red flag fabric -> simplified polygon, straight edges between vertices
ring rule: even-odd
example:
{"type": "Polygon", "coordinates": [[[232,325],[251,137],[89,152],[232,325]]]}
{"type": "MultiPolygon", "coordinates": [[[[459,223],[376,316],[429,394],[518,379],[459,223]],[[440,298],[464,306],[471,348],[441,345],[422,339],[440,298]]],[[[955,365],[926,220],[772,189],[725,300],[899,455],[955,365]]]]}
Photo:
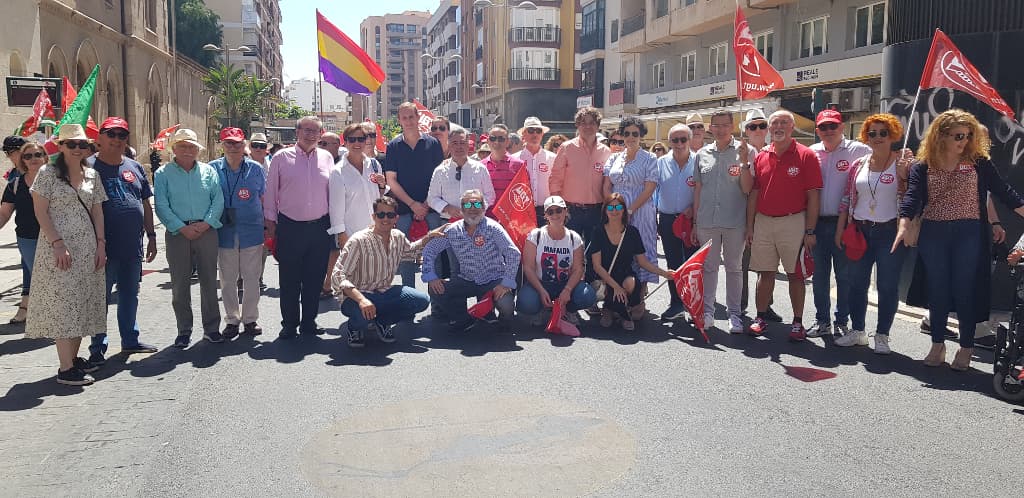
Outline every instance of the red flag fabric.
{"type": "Polygon", "coordinates": [[[32,115],[24,122],[21,128],[20,136],[27,137],[35,133],[38,129],[40,124],[44,119],[55,120],[56,118],[53,105],[46,90],[42,89],[35,100],[33,107],[32,115]]]}
{"type": "Polygon", "coordinates": [[[936,28],[931,47],[923,71],[920,86],[923,90],[938,87],[959,90],[969,93],[999,112],[1014,120],[1015,116],[1014,111],[972,64],[964,56],[947,35],[940,30],[936,28]]]}
{"type": "Polygon", "coordinates": [[[490,215],[502,225],[520,250],[523,250],[526,238],[530,231],[537,227],[536,211],[534,207],[533,195],[528,174],[527,168],[521,168],[515,175],[501,197],[495,204],[490,215]]]}
{"type": "Polygon", "coordinates": [[[270,251],[275,260],[277,259],[276,250],[276,238],[272,237],[266,237],[264,242],[264,246],[270,251]]]}
{"type": "Polygon", "coordinates": [[[492,291],[488,291],[481,300],[467,310],[468,314],[477,319],[481,319],[494,310],[494,304],[493,293],[492,291]]]}
{"type": "Polygon", "coordinates": [[[693,231],[693,224],[691,219],[683,214],[679,214],[674,221],[672,227],[674,235],[682,240],[685,247],[692,247],[696,244],[691,243],[692,238],[691,235],[693,231]]]}
{"type": "Polygon", "coordinates": [[[169,138],[180,126],[180,124],[176,124],[159,132],[154,141],[150,145],[154,150],[162,151],[166,149],[167,143],[169,138]]]}
{"type": "Polygon", "coordinates": [[[813,251],[808,250],[805,245],[801,245],[796,264],[796,274],[805,280],[810,279],[813,275],[815,267],[813,259],[813,251]]]}
{"type": "Polygon", "coordinates": [[[386,140],[383,134],[382,128],[379,122],[375,124],[377,133],[377,137],[375,146],[377,153],[382,153],[386,152],[386,140]]]}
{"type": "Polygon", "coordinates": [[[685,307],[692,317],[696,328],[700,331],[706,341],[710,342],[705,330],[704,315],[704,293],[703,274],[704,264],[712,246],[709,240],[704,246],[695,253],[673,273],[673,282],[685,307]]]}
{"type": "Polygon", "coordinates": [[[409,240],[414,242],[426,236],[429,231],[429,226],[425,220],[413,220],[412,224],[410,225],[409,234],[408,233],[409,240]]]}
{"type": "MultiPolygon", "coordinates": [[[[63,80],[62,110],[66,112],[77,96],[77,92],[66,75],[63,80]]],[[[86,126],[86,134],[89,139],[96,140],[99,135],[99,128],[91,116],[89,115],[86,126]]]]}
{"type": "Polygon", "coordinates": [[[561,302],[555,299],[553,305],[551,316],[545,330],[549,333],[560,334],[561,330],[559,324],[562,313],[562,307],[561,302]]]}
{"type": "Polygon", "coordinates": [[[413,101],[419,111],[419,128],[422,133],[429,133],[431,123],[436,116],[428,110],[418,99],[414,99],[413,101]]]}
{"type": "Polygon", "coordinates": [[[784,85],[783,78],[767,60],[758,51],[741,7],[737,5],[734,24],[734,31],[733,50],[736,61],[737,96],[739,100],[759,99],[764,97],[770,92],[782,89],[784,85]]]}

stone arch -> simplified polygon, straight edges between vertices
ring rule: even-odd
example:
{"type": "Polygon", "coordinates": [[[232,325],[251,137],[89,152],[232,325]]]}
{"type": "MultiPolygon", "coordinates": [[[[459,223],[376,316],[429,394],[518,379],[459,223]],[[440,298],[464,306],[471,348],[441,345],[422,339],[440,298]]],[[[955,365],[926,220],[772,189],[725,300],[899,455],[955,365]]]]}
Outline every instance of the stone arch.
{"type": "Polygon", "coordinates": [[[27,68],[23,59],[17,50],[15,50],[10,54],[9,67],[9,72],[11,76],[28,76],[27,68]]]}
{"type": "Polygon", "coordinates": [[[49,77],[58,78],[70,75],[69,74],[67,58],[63,50],[55,44],[51,46],[48,52],[47,57],[46,75],[49,77]]]}
{"type": "Polygon", "coordinates": [[[126,111],[122,109],[123,103],[120,75],[115,67],[108,67],[105,78],[100,80],[103,81],[104,95],[103,104],[105,113],[104,116],[119,116],[124,117],[126,111]]]}
{"type": "MultiPolygon", "coordinates": [[[[82,87],[94,68],[98,63],[99,59],[94,46],[91,41],[87,39],[80,44],[76,52],[75,65],[76,85],[79,90],[82,87]]],[[[106,101],[105,94],[106,89],[103,83],[102,75],[98,75],[96,86],[96,97],[94,98],[91,113],[95,120],[102,120],[102,103],[106,101]]]]}
{"type": "Polygon", "coordinates": [[[157,135],[161,129],[163,115],[164,85],[158,66],[154,63],[150,68],[147,80],[147,87],[146,108],[145,110],[147,126],[146,130],[150,133],[149,138],[151,139],[157,135]]]}

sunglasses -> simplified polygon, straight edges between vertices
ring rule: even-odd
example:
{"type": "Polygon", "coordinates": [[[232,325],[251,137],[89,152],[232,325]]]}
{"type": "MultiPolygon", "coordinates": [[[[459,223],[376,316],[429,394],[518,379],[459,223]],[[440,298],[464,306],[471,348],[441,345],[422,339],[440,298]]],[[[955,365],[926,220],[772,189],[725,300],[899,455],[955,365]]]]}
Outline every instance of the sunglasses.
{"type": "Polygon", "coordinates": [[[378,219],[395,219],[398,215],[396,212],[392,211],[388,212],[376,212],[375,215],[378,219]]]}
{"type": "Polygon", "coordinates": [[[70,140],[65,141],[60,143],[70,149],[90,149],[90,145],[88,141],[70,140]]]}
{"type": "Polygon", "coordinates": [[[482,209],[483,207],[483,202],[479,201],[475,201],[469,202],[468,201],[462,203],[462,207],[465,209],[475,208],[478,209],[482,209]]]}
{"type": "Polygon", "coordinates": [[[703,124],[692,124],[687,126],[692,130],[696,129],[700,129],[702,130],[705,128],[703,124]]]}
{"type": "Polygon", "coordinates": [[[222,144],[225,146],[239,147],[244,145],[244,142],[240,141],[236,141],[230,140],[228,141],[222,141],[222,144]]]}
{"type": "Polygon", "coordinates": [[[264,143],[251,143],[250,146],[253,149],[266,149],[268,148],[268,144],[264,143]]]}
{"type": "Polygon", "coordinates": [[[455,177],[456,181],[461,181],[462,177],[462,166],[457,166],[456,170],[456,174],[455,177]]]}
{"type": "Polygon", "coordinates": [[[345,138],[346,142],[349,143],[365,143],[368,137],[364,136],[350,136],[345,138]]]}
{"type": "Polygon", "coordinates": [[[619,140],[613,139],[608,141],[610,145],[615,145],[619,146],[624,145],[624,140],[619,140]]]}
{"type": "Polygon", "coordinates": [[[374,133],[372,133],[367,135],[371,140],[375,140],[377,137],[378,136],[374,133]]]}
{"type": "Polygon", "coordinates": [[[543,133],[543,129],[541,128],[536,128],[530,127],[532,128],[526,128],[525,131],[526,133],[535,134],[539,134],[543,133]]]}
{"type": "Polygon", "coordinates": [[[973,139],[973,133],[966,133],[968,134],[960,133],[954,134],[946,134],[951,137],[958,142],[965,140],[969,140],[973,139]]]}
{"type": "Polygon", "coordinates": [[[684,144],[688,142],[689,138],[687,137],[679,137],[675,138],[671,138],[670,141],[675,144],[684,144]]]}
{"type": "Polygon", "coordinates": [[[507,137],[503,136],[490,136],[488,141],[491,142],[503,143],[507,141],[507,137]]]}
{"type": "Polygon", "coordinates": [[[618,211],[622,211],[625,209],[624,205],[620,204],[616,204],[614,205],[610,205],[606,206],[606,210],[609,212],[618,211]]]}
{"type": "Polygon", "coordinates": [[[755,131],[753,130],[761,129],[762,130],[767,129],[767,123],[763,122],[759,123],[753,123],[746,125],[746,129],[750,131],[755,131]]]}
{"type": "Polygon", "coordinates": [[[622,136],[627,137],[640,137],[641,135],[639,131],[627,132],[629,131],[621,133],[622,136]]]}
{"type": "Polygon", "coordinates": [[[444,126],[431,126],[430,130],[431,132],[435,132],[442,131],[440,132],[448,131],[448,128],[444,126]]]}
{"type": "Polygon", "coordinates": [[[554,215],[561,214],[564,212],[564,208],[556,206],[554,206],[544,211],[545,215],[554,215]]]}
{"type": "Polygon", "coordinates": [[[125,140],[129,137],[129,132],[124,131],[107,130],[103,132],[108,138],[115,139],[125,140]]]}
{"type": "Polygon", "coordinates": [[[654,148],[653,147],[652,152],[658,153],[659,152],[665,152],[665,149],[658,147],[659,148],[654,148]]]}
{"type": "Polygon", "coordinates": [[[25,153],[22,157],[26,159],[30,159],[39,158],[39,159],[47,157],[47,154],[44,152],[37,152],[33,153],[25,153]]]}
{"type": "Polygon", "coordinates": [[[885,138],[889,136],[889,130],[872,130],[865,133],[869,138],[873,138],[880,137],[885,138]]]}
{"type": "Polygon", "coordinates": [[[823,124],[817,125],[817,129],[820,131],[833,131],[839,128],[839,123],[821,123],[823,124]]]}

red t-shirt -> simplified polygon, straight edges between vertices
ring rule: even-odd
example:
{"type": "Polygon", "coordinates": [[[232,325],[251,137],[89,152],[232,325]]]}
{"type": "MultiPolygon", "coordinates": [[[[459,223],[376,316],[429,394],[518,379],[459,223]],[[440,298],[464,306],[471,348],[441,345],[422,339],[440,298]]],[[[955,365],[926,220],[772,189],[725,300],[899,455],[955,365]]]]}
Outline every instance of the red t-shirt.
{"type": "Polygon", "coordinates": [[[806,190],[822,189],[823,183],[819,161],[815,153],[805,146],[793,140],[791,145],[781,156],[776,153],[774,143],[757,155],[754,162],[754,187],[757,191],[758,199],[757,212],[769,216],[784,216],[801,212],[806,209],[806,190]]]}

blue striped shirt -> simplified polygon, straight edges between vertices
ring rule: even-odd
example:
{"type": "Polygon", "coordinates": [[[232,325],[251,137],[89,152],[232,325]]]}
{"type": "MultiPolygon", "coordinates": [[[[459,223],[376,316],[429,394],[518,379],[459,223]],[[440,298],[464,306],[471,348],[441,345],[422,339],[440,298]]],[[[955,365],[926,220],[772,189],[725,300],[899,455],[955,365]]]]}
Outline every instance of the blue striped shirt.
{"type": "Polygon", "coordinates": [[[516,277],[522,254],[503,227],[495,221],[484,217],[472,235],[468,233],[464,222],[453,223],[445,232],[445,237],[439,237],[429,241],[423,253],[422,278],[423,282],[430,282],[439,278],[434,267],[435,258],[447,249],[453,249],[460,266],[459,277],[480,285],[500,279],[503,286],[512,289],[516,288],[516,277]]]}

